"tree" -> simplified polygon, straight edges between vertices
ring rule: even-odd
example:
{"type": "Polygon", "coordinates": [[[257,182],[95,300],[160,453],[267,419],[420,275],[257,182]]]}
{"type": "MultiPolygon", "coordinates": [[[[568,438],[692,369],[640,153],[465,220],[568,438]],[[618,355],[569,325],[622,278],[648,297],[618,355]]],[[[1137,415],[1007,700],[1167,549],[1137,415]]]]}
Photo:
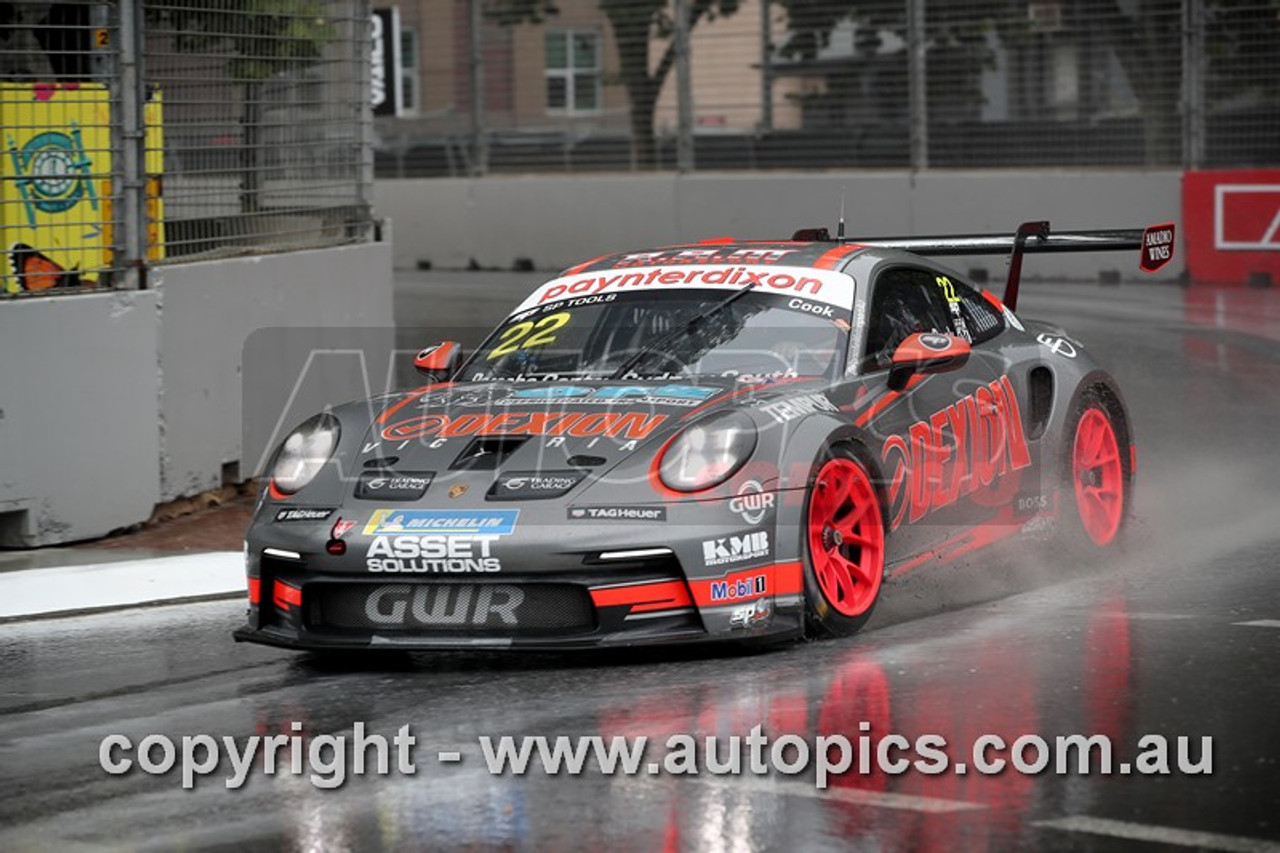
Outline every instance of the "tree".
{"type": "Polygon", "coordinates": [[[177,51],[227,56],[225,76],[229,82],[242,86],[241,207],[242,213],[257,213],[260,207],[261,178],[260,163],[263,83],[276,76],[294,74],[320,61],[324,47],[336,37],[336,29],[329,19],[326,0],[240,0],[236,3],[215,5],[208,0],[170,0],[161,7],[147,6],[151,24],[158,30],[170,30],[177,51]]]}
{"type": "MultiPolygon", "coordinates": [[[[633,161],[641,168],[652,168],[657,162],[654,116],[658,98],[676,59],[674,40],[675,22],[667,0],[598,0],[599,6],[610,22],[619,59],[619,77],[628,94],[633,161]],[[666,41],[666,46],[656,65],[651,70],[649,59],[650,41],[655,37],[666,41]]],[[[553,0],[494,0],[487,16],[504,24],[541,23],[558,12],[553,0]]],[[[739,0],[689,0],[691,31],[699,21],[732,14],[738,10],[739,0]]]]}
{"type": "MultiPolygon", "coordinates": [[[[995,21],[1007,14],[1010,20],[1020,19],[1008,13],[1012,0],[972,0],[963,4],[938,0],[927,0],[924,19],[928,56],[928,99],[936,115],[939,111],[936,107],[944,104],[961,113],[982,103],[979,76],[983,68],[992,66],[995,58],[986,38],[995,21]]],[[[788,34],[778,50],[783,57],[811,62],[830,44],[833,31],[845,19],[858,23],[856,53],[865,57],[875,55],[882,46],[881,33],[893,33],[907,42],[907,6],[910,0],[775,0],[788,12],[788,34]]],[[[899,82],[902,90],[884,94],[897,100],[905,114],[905,77],[899,82]]],[[[900,74],[906,75],[906,52],[903,48],[900,74]]],[[[1011,27],[1010,36],[1015,35],[1016,27],[1011,27]]]]}

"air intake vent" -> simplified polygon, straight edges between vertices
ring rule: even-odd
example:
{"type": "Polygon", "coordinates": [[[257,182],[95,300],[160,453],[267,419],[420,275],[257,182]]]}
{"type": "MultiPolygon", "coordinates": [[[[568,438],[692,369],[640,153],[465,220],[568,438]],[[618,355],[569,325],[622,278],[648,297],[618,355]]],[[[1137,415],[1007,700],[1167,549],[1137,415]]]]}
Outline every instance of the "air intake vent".
{"type": "Polygon", "coordinates": [[[495,470],[517,449],[526,441],[529,437],[501,436],[481,436],[472,440],[450,466],[455,470],[495,470]]]}
{"type": "Polygon", "coordinates": [[[1026,432],[1029,440],[1038,440],[1043,434],[1047,426],[1052,407],[1054,379],[1051,372],[1047,367],[1039,366],[1030,371],[1029,380],[1030,403],[1029,410],[1029,421],[1026,432]]]}

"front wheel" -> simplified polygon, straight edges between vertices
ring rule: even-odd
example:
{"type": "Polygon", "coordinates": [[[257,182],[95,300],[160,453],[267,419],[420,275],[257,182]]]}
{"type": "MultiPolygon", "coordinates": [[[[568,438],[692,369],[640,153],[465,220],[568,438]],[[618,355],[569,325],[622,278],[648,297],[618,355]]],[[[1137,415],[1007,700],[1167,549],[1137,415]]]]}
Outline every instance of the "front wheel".
{"type": "Polygon", "coordinates": [[[854,633],[869,619],[878,597],[884,573],[885,553],[885,531],[880,497],[866,464],[851,449],[831,448],[820,456],[807,494],[802,549],[804,556],[806,623],[810,633],[819,636],[843,636],[854,633]]]}

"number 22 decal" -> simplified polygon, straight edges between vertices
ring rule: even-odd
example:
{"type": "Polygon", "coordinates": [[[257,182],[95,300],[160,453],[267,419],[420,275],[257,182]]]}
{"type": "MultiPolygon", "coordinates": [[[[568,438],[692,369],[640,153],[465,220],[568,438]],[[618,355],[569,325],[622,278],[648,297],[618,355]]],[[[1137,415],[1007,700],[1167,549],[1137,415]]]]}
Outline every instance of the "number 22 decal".
{"type": "Polygon", "coordinates": [[[555,341],[555,332],[569,322],[571,315],[566,311],[542,318],[536,322],[527,321],[518,323],[503,331],[500,336],[499,345],[490,352],[486,360],[491,361],[507,355],[519,349],[527,349],[547,345],[555,341]]]}
{"type": "Polygon", "coordinates": [[[957,303],[961,301],[955,291],[954,285],[951,281],[948,276],[940,275],[935,278],[936,283],[943,291],[946,301],[950,303],[957,303]]]}

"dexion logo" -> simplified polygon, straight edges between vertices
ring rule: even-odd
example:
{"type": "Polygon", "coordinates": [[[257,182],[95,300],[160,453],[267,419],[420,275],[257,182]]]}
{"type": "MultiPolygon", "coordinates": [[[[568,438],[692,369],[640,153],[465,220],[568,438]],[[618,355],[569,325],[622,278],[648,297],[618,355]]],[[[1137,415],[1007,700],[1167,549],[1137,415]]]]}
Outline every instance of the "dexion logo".
{"type": "Polygon", "coordinates": [[[974,492],[1006,474],[1029,466],[1031,461],[1017,399],[1008,376],[1002,376],[953,404],[910,426],[906,435],[893,435],[884,442],[881,455],[890,478],[889,497],[892,528],[897,528],[905,517],[915,523],[927,513],[952,504],[960,497],[974,492]]]}
{"type": "Polygon", "coordinates": [[[590,437],[599,436],[620,437],[631,440],[645,439],[667,419],[665,415],[640,412],[584,412],[544,413],[505,413],[501,414],[475,413],[454,416],[435,414],[415,416],[388,426],[382,430],[382,437],[392,442],[434,436],[449,438],[473,435],[550,436],[590,437]]]}
{"type": "Polygon", "coordinates": [[[766,557],[769,553],[769,536],[766,530],[747,534],[714,539],[702,542],[705,565],[710,566],[729,564],[766,557]]]}

